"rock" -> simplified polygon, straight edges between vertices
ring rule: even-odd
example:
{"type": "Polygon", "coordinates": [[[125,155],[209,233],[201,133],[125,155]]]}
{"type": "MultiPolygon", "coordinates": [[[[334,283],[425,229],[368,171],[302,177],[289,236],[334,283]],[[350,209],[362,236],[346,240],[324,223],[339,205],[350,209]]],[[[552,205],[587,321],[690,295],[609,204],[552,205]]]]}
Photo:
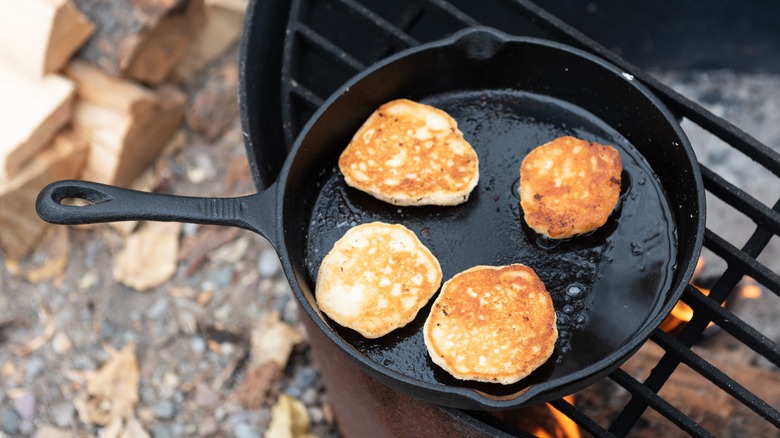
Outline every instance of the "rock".
{"type": "Polygon", "coordinates": [[[74,408],[72,402],[64,402],[56,405],[51,408],[51,416],[55,424],[59,427],[64,428],[70,426],[73,418],[74,408]]]}
{"type": "Polygon", "coordinates": [[[287,322],[293,325],[297,324],[300,320],[300,316],[297,301],[293,299],[289,299],[285,304],[282,313],[282,319],[287,322]]]}
{"type": "Polygon", "coordinates": [[[305,405],[309,406],[314,405],[317,401],[318,396],[318,392],[315,388],[311,387],[307,387],[303,392],[301,396],[301,400],[305,405]]]}
{"type": "Polygon", "coordinates": [[[278,257],[275,251],[270,249],[266,249],[261,252],[258,262],[258,270],[262,277],[274,277],[279,273],[281,269],[281,265],[278,257]]]}
{"type": "Polygon", "coordinates": [[[323,410],[317,407],[310,407],[308,410],[309,417],[312,423],[322,423],[324,420],[324,415],[323,410]]]}
{"type": "Polygon", "coordinates": [[[174,405],[171,401],[167,400],[161,400],[152,404],[151,408],[154,416],[158,419],[163,420],[168,420],[172,419],[175,415],[176,409],[174,405]]]}
{"type": "Polygon", "coordinates": [[[158,319],[162,317],[166,314],[169,307],[169,300],[165,297],[160,297],[146,312],[147,317],[154,320],[158,319]]]}
{"type": "Polygon", "coordinates": [[[33,418],[35,414],[36,400],[34,393],[30,391],[26,391],[17,398],[13,399],[13,407],[16,412],[21,418],[25,420],[29,420],[33,418]]]}
{"type": "Polygon", "coordinates": [[[220,395],[213,390],[204,383],[197,383],[195,400],[197,405],[201,407],[208,407],[214,405],[220,401],[220,395]]]}
{"type": "Polygon", "coordinates": [[[6,409],[0,418],[0,429],[9,434],[14,434],[18,433],[21,421],[21,417],[12,409],[6,409]]]}
{"type": "Polygon", "coordinates": [[[194,235],[197,231],[199,227],[199,225],[198,224],[190,223],[184,223],[183,226],[182,231],[185,236],[190,236],[194,235]]]}
{"type": "Polygon", "coordinates": [[[34,381],[40,374],[44,370],[45,366],[44,360],[36,356],[33,356],[28,359],[25,369],[25,376],[28,381],[34,381]]]}
{"type": "Polygon", "coordinates": [[[295,376],[296,385],[302,388],[314,387],[318,381],[319,377],[318,371],[314,367],[308,366],[301,369],[295,376]]]}
{"type": "Polygon", "coordinates": [[[302,389],[296,386],[290,386],[285,389],[284,392],[288,395],[293,398],[298,399],[302,396],[302,389]]]}
{"type": "Polygon", "coordinates": [[[219,288],[222,289],[230,284],[232,281],[234,270],[232,266],[225,266],[213,274],[214,281],[218,284],[219,288]]]}
{"type": "Polygon", "coordinates": [[[260,438],[261,436],[260,432],[252,428],[249,424],[245,423],[239,423],[234,426],[233,432],[236,438],[260,438]]]}
{"type": "Polygon", "coordinates": [[[211,436],[215,435],[218,431],[218,424],[216,418],[213,416],[208,416],[203,419],[200,423],[198,427],[198,434],[201,436],[211,436]]]}
{"type": "Polygon", "coordinates": [[[174,436],[171,431],[166,425],[157,423],[152,430],[152,438],[173,438],[174,436]]]}
{"type": "Polygon", "coordinates": [[[64,354],[70,351],[73,345],[70,337],[66,334],[60,331],[61,332],[57,332],[52,340],[52,348],[54,352],[60,355],[64,354]]]}
{"type": "Polygon", "coordinates": [[[194,353],[200,354],[204,353],[206,350],[206,343],[203,338],[199,336],[194,336],[196,337],[191,338],[190,344],[192,349],[194,353]]]}

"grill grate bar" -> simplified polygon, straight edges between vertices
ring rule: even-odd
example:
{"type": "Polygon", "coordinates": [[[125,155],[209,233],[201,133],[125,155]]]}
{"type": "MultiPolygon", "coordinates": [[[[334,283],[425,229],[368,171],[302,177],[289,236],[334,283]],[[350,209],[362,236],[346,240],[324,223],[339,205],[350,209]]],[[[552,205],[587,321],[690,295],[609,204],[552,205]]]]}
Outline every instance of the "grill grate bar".
{"type": "Polygon", "coordinates": [[[753,328],[742,320],[732,312],[717,303],[692,286],[690,286],[685,289],[683,300],[697,312],[703,313],[706,317],[759,354],[769,360],[776,365],[780,367],[780,346],[753,328]]]}
{"type": "Polygon", "coordinates": [[[421,44],[417,40],[406,33],[388,21],[365,6],[356,2],[355,0],[331,0],[341,5],[359,17],[370,22],[375,25],[400,48],[407,48],[421,44]]]}
{"type": "Polygon", "coordinates": [[[560,399],[550,402],[553,407],[577,423],[580,428],[595,436],[609,438],[615,436],[599,425],[589,417],[576,409],[573,405],[562,399],[560,399]]]}
{"type": "MultiPolygon", "coordinates": [[[[755,222],[759,226],[742,249],[738,249],[710,230],[705,230],[705,246],[727,262],[728,268],[718,280],[708,297],[689,284],[682,299],[694,309],[693,319],[685,326],[676,340],[657,329],[653,339],[666,336],[669,343],[666,352],[643,384],[619,369],[609,376],[632,394],[632,398],[607,430],[562,399],[551,403],[554,407],[577,422],[583,429],[597,436],[624,436],[633,428],[647,407],[651,407],[690,434],[697,436],[712,435],[657,394],[680,363],[685,363],[777,427],[778,412],[740,386],[731,386],[731,379],[688,349],[700,336],[711,320],[755,351],[777,365],[780,360],[778,345],[719,305],[729,295],[746,273],[780,296],[780,276],[756,260],[774,234],[780,236],[780,202],[772,209],[705,167],[700,165],[707,190],[755,222]]],[[[780,177],[780,154],[765,146],[749,135],[658,81],[528,0],[502,0],[555,39],[594,53],[618,66],[648,87],[680,118],[687,118],[780,177]]],[[[429,17],[441,18],[444,24],[458,27],[480,25],[478,21],[447,0],[412,0],[399,20],[404,23],[392,23],[356,0],[327,0],[346,9],[350,14],[375,26],[379,32],[381,58],[401,49],[417,45],[411,25],[429,13],[429,17]]],[[[341,58],[346,52],[304,24],[297,32],[308,45],[352,70],[362,70],[361,61],[351,57],[341,58]]],[[[286,87],[291,95],[313,111],[325,101],[315,93],[292,80],[286,87]]]]}
{"type": "Polygon", "coordinates": [[[469,15],[465,13],[445,0],[421,0],[425,3],[428,4],[437,10],[441,12],[443,17],[453,22],[457,25],[464,26],[480,26],[481,23],[469,15]]]}
{"type": "MultiPolygon", "coordinates": [[[[648,405],[692,436],[705,437],[715,437],[709,432],[649,388],[638,381],[619,368],[608,376],[618,384],[630,392],[635,398],[640,397],[648,405]]],[[[620,436],[624,436],[628,431],[616,430],[610,429],[610,433],[620,436]]]]}
{"type": "Polygon", "coordinates": [[[766,227],[776,234],[780,235],[780,213],[771,209],[753,197],[704,166],[700,164],[700,168],[702,172],[705,188],[713,194],[748,216],[758,225],[766,227]]]}
{"type": "Polygon", "coordinates": [[[660,330],[655,330],[651,338],[666,350],[681,358],[684,363],[714,384],[771,423],[780,429],[780,412],[772,407],[763,400],[695,353],[686,346],[660,330]]]}
{"type": "Polygon", "coordinates": [[[336,62],[352,70],[356,73],[365,69],[365,65],[329,40],[318,33],[308,26],[300,22],[295,25],[295,31],[310,45],[322,54],[327,56],[336,62]]]}
{"type": "MultiPolygon", "coordinates": [[[[646,407],[646,403],[633,397],[614,421],[610,430],[615,434],[625,435],[641,416],[646,407]]],[[[673,373],[680,361],[677,357],[667,352],[651,372],[644,384],[650,391],[658,391],[673,373]]],[[[730,265],[729,266],[710,291],[709,297],[719,303],[723,302],[728,295],[740,281],[743,275],[743,271],[730,265]]],[[[682,344],[689,347],[697,340],[710,321],[702,315],[694,312],[694,316],[683,329],[677,339],[682,344]]],[[[748,240],[741,252],[745,258],[754,258],[765,248],[772,236],[769,231],[759,228],[748,240]]],[[[705,232],[705,245],[709,244],[707,236],[715,233],[705,232]]],[[[780,201],[773,206],[774,211],[780,209],[780,201]]],[[[753,263],[758,264],[754,259],[753,263]]]]}
{"type": "Polygon", "coordinates": [[[730,145],[780,177],[780,154],[762,143],[724,119],[720,118],[696,103],[680,94],[585,35],[581,32],[527,0],[511,0],[509,3],[542,29],[560,38],[569,44],[592,52],[616,65],[641,81],[664,101],[671,111],[682,115],[730,145]]]}
{"type": "Polygon", "coordinates": [[[290,94],[297,97],[311,110],[315,110],[318,108],[324,103],[324,99],[306,87],[295,81],[291,81],[288,89],[290,94]]]}
{"type": "Polygon", "coordinates": [[[752,257],[739,250],[724,239],[707,228],[705,231],[705,246],[718,256],[725,260],[729,265],[737,268],[745,274],[750,276],[771,290],[776,294],[780,295],[780,275],[771,270],[757,261],[752,257]]]}

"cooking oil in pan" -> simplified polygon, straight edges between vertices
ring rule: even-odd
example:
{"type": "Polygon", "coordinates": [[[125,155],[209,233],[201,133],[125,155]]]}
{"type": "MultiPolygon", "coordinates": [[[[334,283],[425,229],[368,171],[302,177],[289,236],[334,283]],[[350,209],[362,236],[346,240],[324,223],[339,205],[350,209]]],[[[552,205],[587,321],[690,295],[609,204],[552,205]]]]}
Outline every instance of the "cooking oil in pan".
{"type": "Polygon", "coordinates": [[[512,89],[441,94],[421,101],[446,111],[458,121],[460,130],[476,150],[480,161],[480,182],[466,203],[452,207],[395,207],[347,186],[334,163],[322,180],[322,188],[313,207],[308,235],[306,258],[312,289],[320,262],[334,244],[352,225],[374,221],[403,224],[413,231],[440,261],[445,281],[457,273],[477,265],[504,265],[518,262],[534,268],[550,292],[557,312],[559,336],[554,357],[525,380],[508,386],[457,381],[430,361],[423,341],[422,328],[432,303],[422,309],[412,323],[379,339],[366,339],[352,331],[330,323],[343,339],[372,360],[406,376],[430,383],[467,386],[497,395],[512,394],[536,382],[571,375],[607,357],[630,339],[659,309],[670,286],[676,258],[675,225],[665,196],[648,163],[630,142],[592,114],[565,102],[512,89]],[[624,169],[620,202],[605,225],[589,234],[559,241],[543,238],[525,225],[517,193],[520,162],[531,149],[565,134],[613,146],[620,151],[624,169]]]}

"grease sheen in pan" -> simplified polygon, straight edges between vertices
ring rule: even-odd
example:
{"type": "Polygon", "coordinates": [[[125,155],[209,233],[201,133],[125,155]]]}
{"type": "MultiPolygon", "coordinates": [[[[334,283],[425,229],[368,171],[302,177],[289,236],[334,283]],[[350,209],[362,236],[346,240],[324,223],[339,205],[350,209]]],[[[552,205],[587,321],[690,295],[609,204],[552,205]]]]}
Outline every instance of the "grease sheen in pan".
{"type": "Polygon", "coordinates": [[[452,207],[398,207],[377,200],[346,185],[334,161],[320,177],[321,190],[314,203],[307,237],[306,264],[311,281],[315,280],[319,264],[335,242],[352,226],[373,221],[400,223],[412,230],[440,261],[445,279],[476,265],[526,264],[535,270],[551,293],[558,317],[559,339],[551,359],[527,378],[508,386],[455,380],[429,359],[421,330],[432,303],[423,308],[412,323],[381,338],[368,339],[329,320],[330,325],[346,342],[374,361],[408,377],[429,384],[468,387],[498,397],[519,393],[532,384],[569,375],[605,358],[642,328],[648,318],[656,314],[670,285],[676,258],[675,225],[667,200],[651,168],[637,150],[616,131],[587,111],[561,100],[517,90],[482,90],[451,92],[416,99],[443,110],[455,118],[467,141],[473,145],[480,160],[480,181],[467,203],[452,207]],[[526,154],[536,147],[564,134],[613,146],[620,152],[624,170],[620,201],[606,224],[591,234],[560,241],[544,239],[525,225],[518,197],[519,165],[526,154]]]}

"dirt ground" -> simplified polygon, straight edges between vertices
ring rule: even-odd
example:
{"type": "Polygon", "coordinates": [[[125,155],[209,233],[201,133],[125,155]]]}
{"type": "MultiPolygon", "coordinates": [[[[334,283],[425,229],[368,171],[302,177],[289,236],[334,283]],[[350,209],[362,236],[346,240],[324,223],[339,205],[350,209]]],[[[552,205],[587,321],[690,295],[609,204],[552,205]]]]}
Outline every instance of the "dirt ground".
{"type": "MultiPolygon", "coordinates": [[[[149,223],[124,223],[118,226],[100,225],[72,227],[52,226],[35,252],[21,262],[0,255],[0,436],[118,436],[123,431],[135,432],[132,436],[262,436],[274,417],[308,418],[311,433],[318,436],[335,436],[334,420],[299,324],[297,309],[275,253],[266,239],[245,230],[188,224],[159,229],[149,223]],[[272,326],[284,341],[272,366],[257,357],[264,347],[259,325],[272,326]],[[288,413],[272,414],[271,407],[286,396],[298,401],[288,413]],[[121,255],[135,238],[145,243],[147,250],[121,255]],[[154,280],[155,274],[137,274],[139,268],[150,272],[160,268],[162,281],[154,280]],[[153,249],[153,242],[168,249],[153,249]]],[[[144,190],[195,196],[234,196],[254,193],[237,117],[233,116],[223,134],[211,143],[185,125],[157,162],[138,182],[144,190]]],[[[207,87],[209,75],[222,74],[219,65],[185,88],[193,104],[198,93],[207,87]]],[[[235,50],[222,60],[221,66],[237,65],[235,50]]],[[[228,105],[235,105],[235,90],[227,89],[228,105]]]]}

